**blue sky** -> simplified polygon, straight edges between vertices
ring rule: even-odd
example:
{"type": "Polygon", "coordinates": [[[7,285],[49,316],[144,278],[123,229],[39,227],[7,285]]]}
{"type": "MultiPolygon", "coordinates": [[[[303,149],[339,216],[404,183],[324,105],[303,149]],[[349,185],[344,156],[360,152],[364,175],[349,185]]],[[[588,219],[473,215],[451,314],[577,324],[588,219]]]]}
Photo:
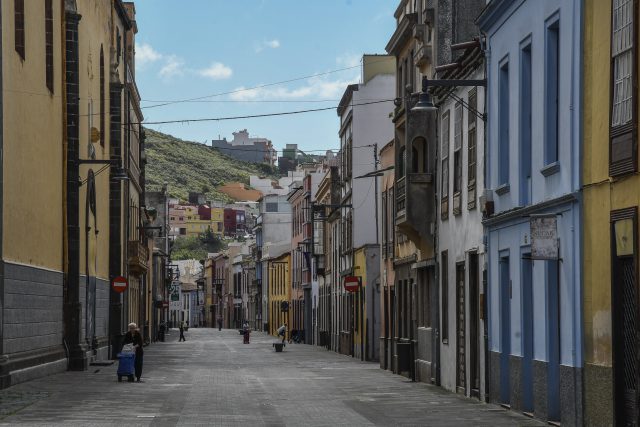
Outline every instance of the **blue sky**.
{"type": "MultiPolygon", "coordinates": [[[[284,84],[209,98],[202,102],[178,103],[150,109],[154,102],[188,99],[253,87],[359,65],[362,53],[384,53],[384,48],[395,27],[393,14],[398,2],[387,0],[136,0],[137,20],[139,31],[136,42],[136,78],[143,102],[145,122],[260,114],[336,106],[348,84],[359,81],[361,71],[359,67],[284,84]]],[[[278,150],[288,143],[296,143],[304,150],[322,150],[339,147],[337,114],[333,110],[289,116],[181,124],[150,125],[150,127],[183,139],[202,142],[223,137],[232,138],[232,132],[246,128],[252,136],[268,137],[278,150]]]]}

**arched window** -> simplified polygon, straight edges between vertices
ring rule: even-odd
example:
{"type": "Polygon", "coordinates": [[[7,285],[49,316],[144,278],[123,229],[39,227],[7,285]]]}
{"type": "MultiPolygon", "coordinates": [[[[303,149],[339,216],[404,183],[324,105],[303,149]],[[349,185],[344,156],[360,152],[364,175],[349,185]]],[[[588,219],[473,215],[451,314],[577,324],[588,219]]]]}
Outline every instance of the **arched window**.
{"type": "Polygon", "coordinates": [[[398,156],[398,177],[404,177],[406,174],[405,164],[406,162],[406,151],[404,146],[400,148],[398,156]]]}
{"type": "Polygon", "coordinates": [[[426,141],[423,137],[419,137],[414,139],[412,145],[412,173],[428,173],[427,145],[426,141]]]}

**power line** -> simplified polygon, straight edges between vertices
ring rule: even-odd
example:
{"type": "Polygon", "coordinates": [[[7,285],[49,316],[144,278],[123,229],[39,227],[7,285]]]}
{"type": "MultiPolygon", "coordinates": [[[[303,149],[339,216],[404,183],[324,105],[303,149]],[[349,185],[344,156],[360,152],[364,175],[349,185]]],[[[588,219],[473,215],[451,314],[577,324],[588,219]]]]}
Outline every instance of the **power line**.
{"type": "MultiPolygon", "coordinates": [[[[128,125],[153,125],[164,124],[183,123],[181,124],[211,121],[222,121],[244,119],[268,117],[291,115],[332,110],[339,108],[338,106],[293,111],[274,113],[269,113],[252,115],[211,118],[189,119],[171,120],[139,123],[133,122],[128,123],[128,125]]],[[[394,101],[391,99],[384,100],[374,101],[357,104],[348,104],[352,106],[361,106],[394,101]]]]}

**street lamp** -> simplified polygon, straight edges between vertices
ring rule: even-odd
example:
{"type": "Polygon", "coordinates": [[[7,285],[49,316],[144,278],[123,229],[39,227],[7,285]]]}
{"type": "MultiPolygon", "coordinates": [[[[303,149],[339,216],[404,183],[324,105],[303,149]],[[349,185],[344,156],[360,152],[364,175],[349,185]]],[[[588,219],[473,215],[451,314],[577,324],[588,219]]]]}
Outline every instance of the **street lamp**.
{"type": "MultiPolygon", "coordinates": [[[[428,92],[428,87],[468,87],[477,86],[486,87],[487,83],[487,79],[451,79],[431,80],[424,76],[422,77],[422,89],[418,96],[418,101],[411,111],[420,112],[420,111],[429,112],[433,112],[437,111],[437,107],[433,103],[430,95],[428,92]]],[[[472,108],[467,104],[463,102],[462,105],[467,109],[484,121],[486,121],[485,115],[472,108]]]]}

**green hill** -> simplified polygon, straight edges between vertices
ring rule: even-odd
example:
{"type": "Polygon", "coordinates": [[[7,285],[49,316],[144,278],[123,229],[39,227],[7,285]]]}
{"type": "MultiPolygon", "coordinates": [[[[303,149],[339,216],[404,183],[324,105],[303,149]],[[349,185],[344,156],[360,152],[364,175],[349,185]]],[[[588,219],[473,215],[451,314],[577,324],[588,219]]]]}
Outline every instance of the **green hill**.
{"type": "Polygon", "coordinates": [[[269,176],[276,178],[276,170],[268,166],[239,161],[224,155],[218,151],[200,143],[186,141],[149,129],[145,129],[146,135],[145,151],[147,156],[146,175],[146,187],[148,191],[159,191],[164,183],[168,183],[168,189],[170,196],[186,200],[189,192],[204,192],[209,200],[230,201],[227,196],[214,190],[219,186],[229,182],[242,182],[248,184],[250,175],[269,176]]]}

